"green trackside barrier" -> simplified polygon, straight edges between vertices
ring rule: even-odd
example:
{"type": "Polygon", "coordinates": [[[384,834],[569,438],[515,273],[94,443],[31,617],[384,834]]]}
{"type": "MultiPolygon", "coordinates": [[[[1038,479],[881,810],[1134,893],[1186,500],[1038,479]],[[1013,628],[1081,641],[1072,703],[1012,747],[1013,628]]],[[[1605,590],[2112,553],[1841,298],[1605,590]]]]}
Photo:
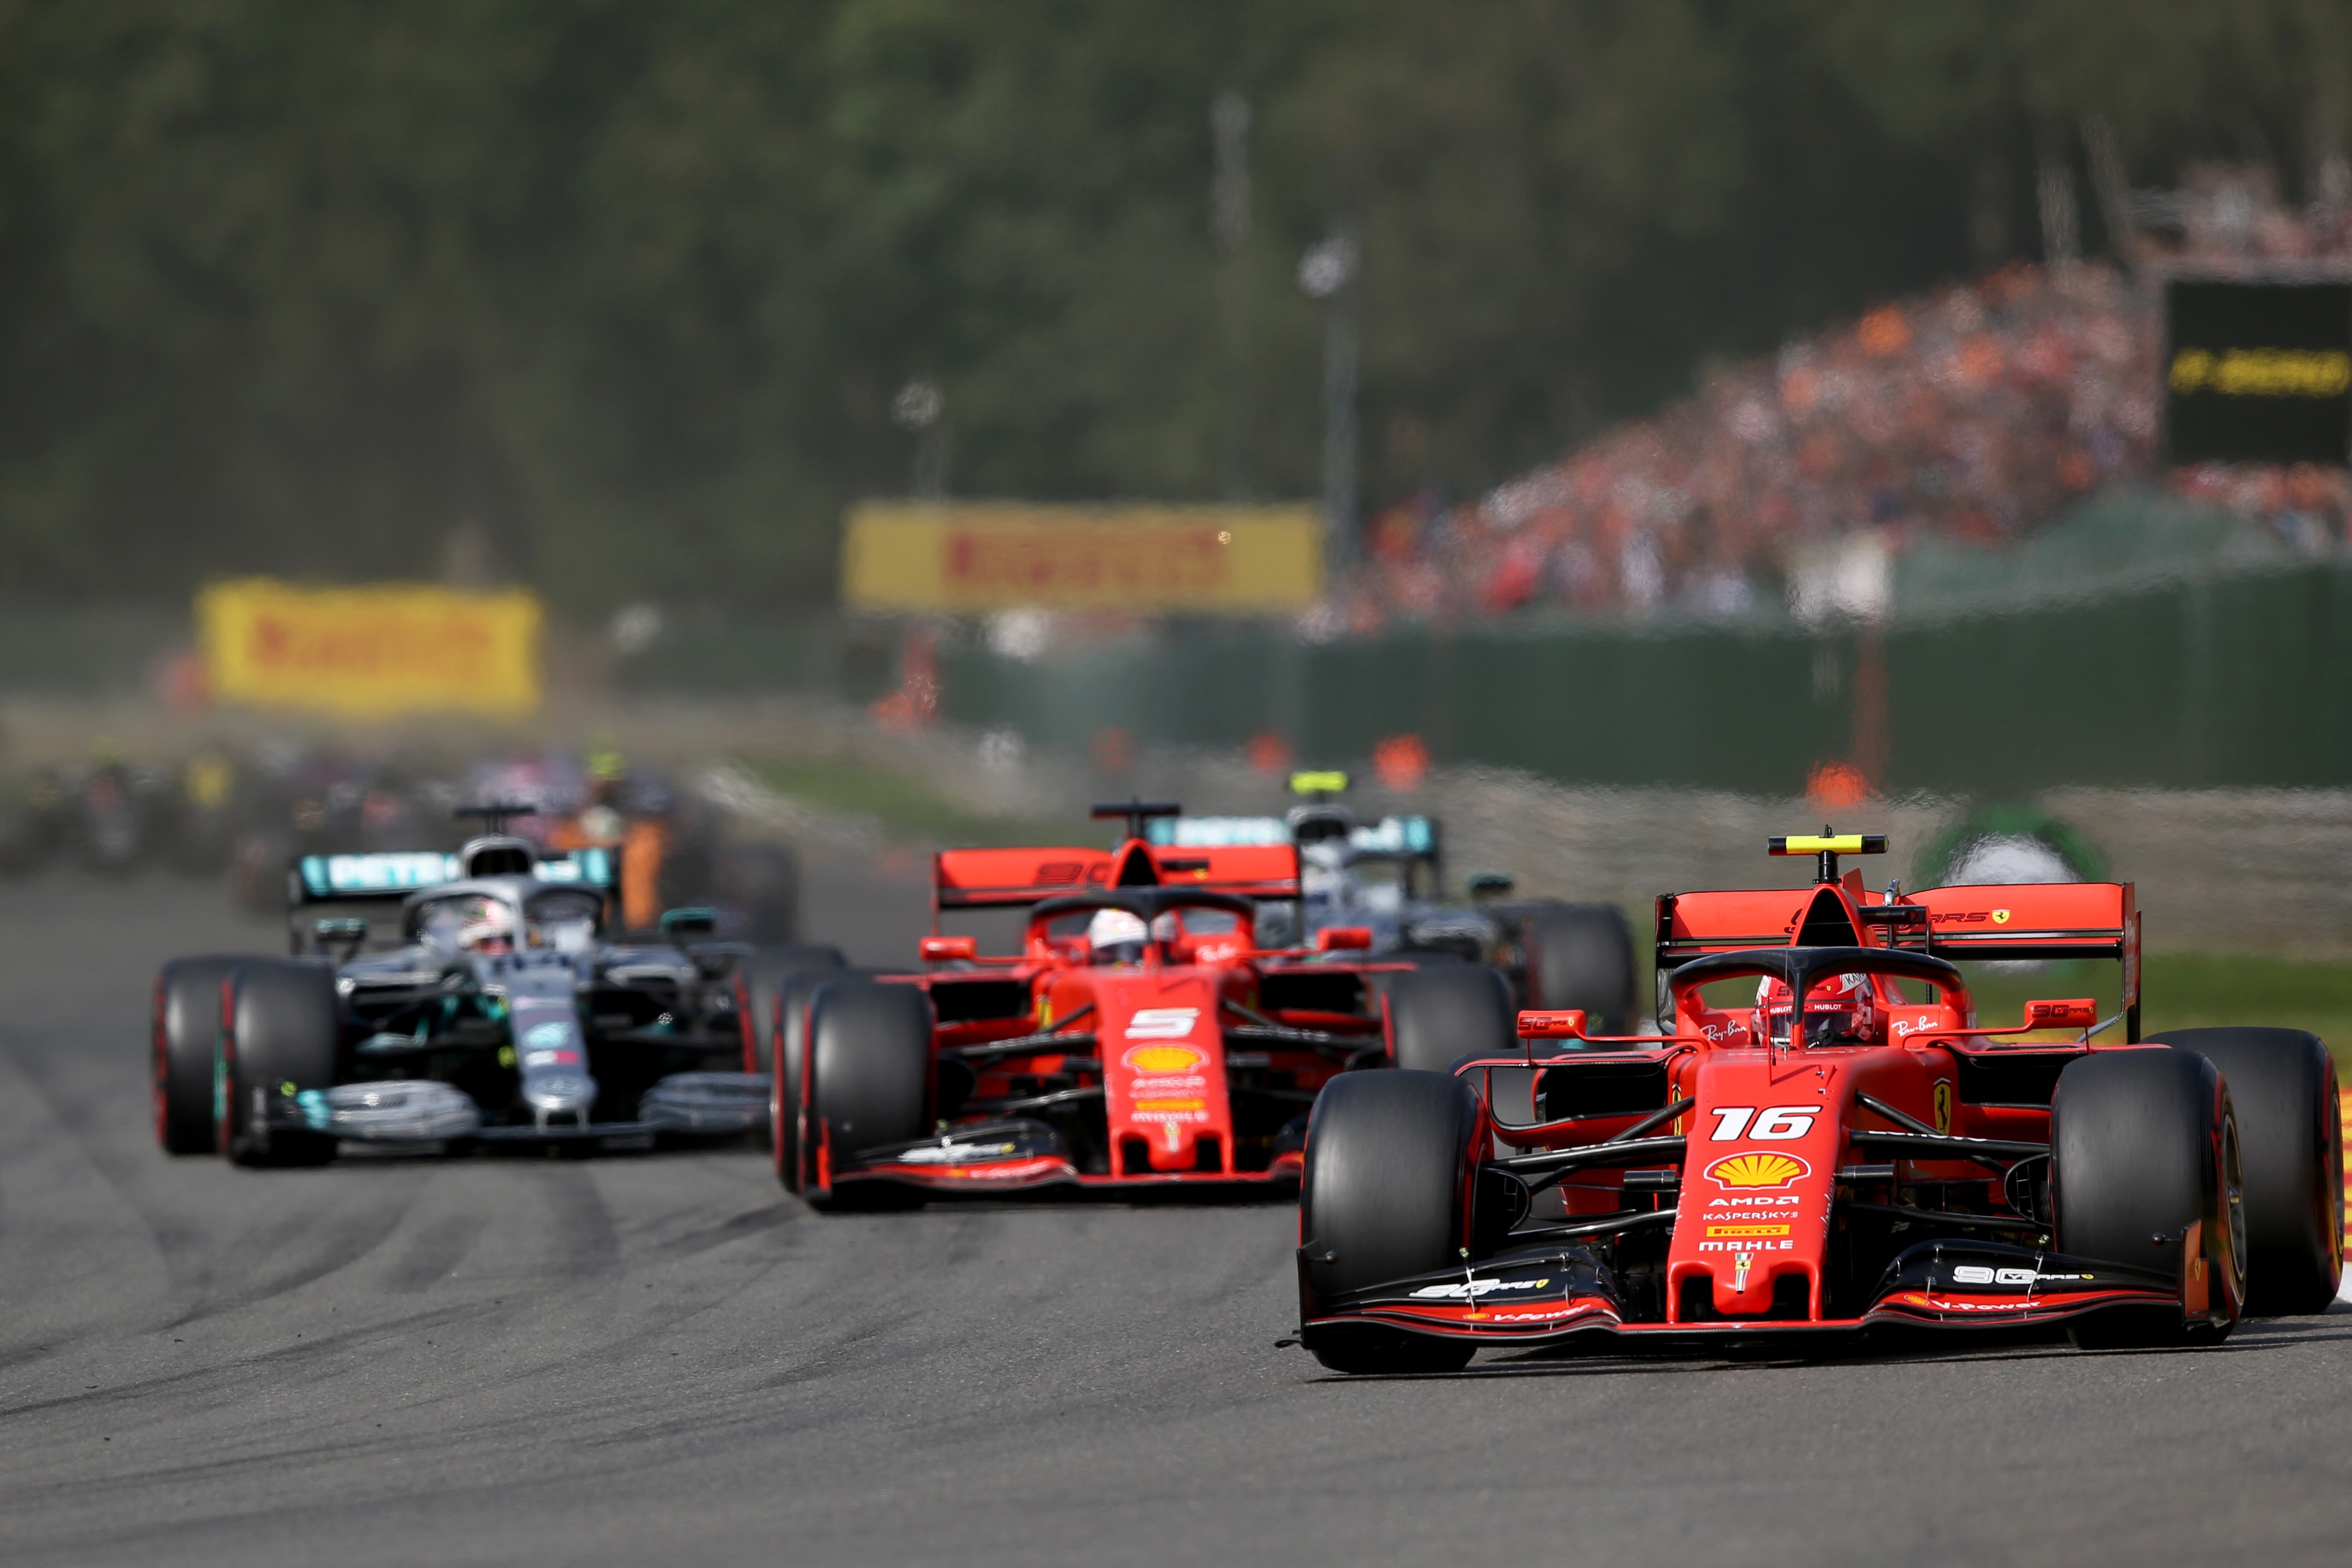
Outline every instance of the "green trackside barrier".
{"type": "Polygon", "coordinates": [[[1877,632],[1769,622],[1713,626],[1569,625],[1392,633],[1312,645],[1267,624],[1176,623],[1118,643],[1067,649],[1025,664],[968,643],[943,645],[938,662],[943,716],[977,726],[1011,726],[1034,742],[1083,751],[1103,729],[1119,727],[1134,740],[1232,748],[1269,732],[1314,762],[1360,762],[1382,737],[1412,732],[1439,761],[1514,768],[1565,781],[1795,792],[1816,764],[1853,752],[1857,685],[1876,641],[1886,683],[1884,786],[2016,794],[2055,784],[2316,786],[2352,783],[2352,566],[2334,563],[2166,580],[2092,600],[1897,621],[1877,632]]]}

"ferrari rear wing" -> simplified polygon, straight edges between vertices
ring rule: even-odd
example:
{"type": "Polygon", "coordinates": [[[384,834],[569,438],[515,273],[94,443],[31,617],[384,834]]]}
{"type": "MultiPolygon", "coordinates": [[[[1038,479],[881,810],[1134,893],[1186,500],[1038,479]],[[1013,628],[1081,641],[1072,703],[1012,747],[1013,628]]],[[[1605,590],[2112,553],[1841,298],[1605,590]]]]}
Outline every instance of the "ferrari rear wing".
{"type": "MultiPolygon", "coordinates": [[[[1853,902],[1867,943],[1957,961],[1992,960],[2115,959],[2122,964],[2127,1040],[2137,1040],[2140,991],[2140,917],[2131,883],[1974,884],[1929,889],[1889,898],[1864,891],[1853,902]]],[[[1829,894],[1828,887],[1664,894],[1657,902],[1655,963],[1666,971],[1708,954],[1795,944],[1815,899],[1829,894]]],[[[1851,877],[1843,886],[1850,897],[1859,889],[1851,877]]]]}
{"type": "MultiPolygon", "coordinates": [[[[292,902],[298,905],[324,903],[392,900],[458,880],[462,873],[458,855],[436,852],[379,852],[300,856],[293,863],[289,880],[292,902]]],[[[532,874],[542,883],[580,884],[609,892],[615,883],[617,869],[610,851],[591,847],[534,861],[532,874]]]]}
{"type": "Polygon", "coordinates": [[[1138,845],[1120,870],[1118,853],[1092,848],[967,849],[938,852],[934,857],[933,885],[935,909],[1026,906],[1049,897],[1111,885],[1194,887],[1260,899],[1284,899],[1298,897],[1298,860],[1296,849],[1286,841],[1278,844],[1206,847],[1138,845]]]}

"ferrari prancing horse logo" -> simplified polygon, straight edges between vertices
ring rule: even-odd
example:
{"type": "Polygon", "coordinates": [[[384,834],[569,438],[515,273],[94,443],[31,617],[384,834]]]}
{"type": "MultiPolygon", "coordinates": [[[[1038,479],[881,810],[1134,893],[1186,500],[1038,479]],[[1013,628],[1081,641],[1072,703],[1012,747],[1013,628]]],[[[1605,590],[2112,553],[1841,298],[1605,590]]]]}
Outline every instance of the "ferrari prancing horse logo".
{"type": "Polygon", "coordinates": [[[1934,1085],[1932,1094],[1933,1120],[1936,1131],[1939,1134],[1948,1133],[1951,1127],[1952,1085],[1949,1082],[1938,1080],[1934,1085]]]}

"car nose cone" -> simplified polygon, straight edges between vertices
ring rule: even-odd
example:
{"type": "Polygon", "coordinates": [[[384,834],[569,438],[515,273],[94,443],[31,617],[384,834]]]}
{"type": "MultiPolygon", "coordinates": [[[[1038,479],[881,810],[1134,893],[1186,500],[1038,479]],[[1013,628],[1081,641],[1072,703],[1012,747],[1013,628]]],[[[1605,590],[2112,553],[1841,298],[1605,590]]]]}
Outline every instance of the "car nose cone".
{"type": "Polygon", "coordinates": [[[534,1110],[543,1113],[580,1113],[584,1111],[596,1096],[597,1087],[594,1080],[583,1072],[568,1070],[558,1070],[531,1074],[522,1085],[523,1098],[534,1110]]]}

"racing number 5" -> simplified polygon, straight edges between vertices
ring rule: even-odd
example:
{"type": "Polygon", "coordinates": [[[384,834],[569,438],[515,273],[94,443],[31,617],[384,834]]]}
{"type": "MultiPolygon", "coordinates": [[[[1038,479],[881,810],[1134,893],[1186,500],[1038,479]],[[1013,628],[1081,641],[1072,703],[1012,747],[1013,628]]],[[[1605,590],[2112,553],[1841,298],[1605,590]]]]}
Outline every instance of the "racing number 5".
{"type": "Polygon", "coordinates": [[[1759,1114],[1756,1107],[1727,1106],[1713,1109],[1717,1124],[1710,1135],[1710,1142],[1737,1141],[1745,1134],[1759,1141],[1792,1141],[1808,1134],[1821,1108],[1815,1104],[1765,1107],[1759,1114]]]}

